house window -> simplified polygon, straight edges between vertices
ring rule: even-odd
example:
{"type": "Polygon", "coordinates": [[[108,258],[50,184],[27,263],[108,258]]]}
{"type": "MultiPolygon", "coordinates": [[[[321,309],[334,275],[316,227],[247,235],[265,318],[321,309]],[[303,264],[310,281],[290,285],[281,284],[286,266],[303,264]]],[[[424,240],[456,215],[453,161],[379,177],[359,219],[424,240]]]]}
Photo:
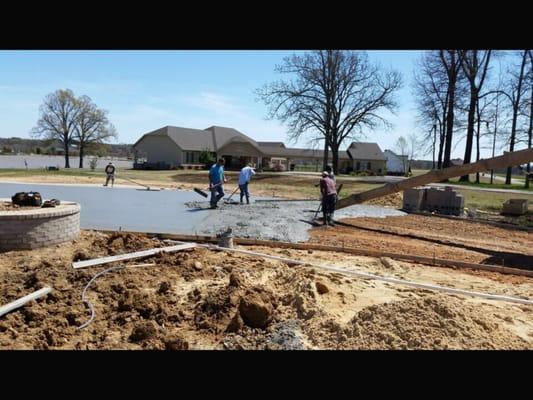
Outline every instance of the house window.
{"type": "Polygon", "coordinates": [[[194,163],[194,152],[186,152],[186,162],[187,164],[191,164],[194,163]]]}
{"type": "Polygon", "coordinates": [[[367,165],[367,170],[371,170],[371,162],[368,162],[367,165]]]}
{"type": "Polygon", "coordinates": [[[360,161],[357,161],[356,164],[356,170],[359,171],[361,166],[360,163],[360,161]]]}

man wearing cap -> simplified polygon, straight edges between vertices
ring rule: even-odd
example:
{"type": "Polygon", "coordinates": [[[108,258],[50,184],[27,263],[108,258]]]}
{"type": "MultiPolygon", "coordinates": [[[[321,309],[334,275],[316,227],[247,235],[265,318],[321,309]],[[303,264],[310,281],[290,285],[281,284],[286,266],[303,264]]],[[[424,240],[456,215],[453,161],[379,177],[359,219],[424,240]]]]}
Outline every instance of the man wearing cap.
{"type": "Polygon", "coordinates": [[[249,200],[249,196],[248,185],[250,181],[252,176],[255,175],[255,171],[250,163],[241,169],[239,176],[239,181],[238,183],[240,191],[240,204],[243,204],[243,197],[246,197],[247,204],[250,204],[249,200]]]}
{"type": "Polygon", "coordinates": [[[322,195],[322,209],[323,213],[324,225],[330,225],[334,226],[334,223],[332,219],[332,215],[335,209],[336,200],[337,192],[335,182],[331,177],[327,170],[322,173],[322,177],[320,181],[320,188],[322,195]]]}

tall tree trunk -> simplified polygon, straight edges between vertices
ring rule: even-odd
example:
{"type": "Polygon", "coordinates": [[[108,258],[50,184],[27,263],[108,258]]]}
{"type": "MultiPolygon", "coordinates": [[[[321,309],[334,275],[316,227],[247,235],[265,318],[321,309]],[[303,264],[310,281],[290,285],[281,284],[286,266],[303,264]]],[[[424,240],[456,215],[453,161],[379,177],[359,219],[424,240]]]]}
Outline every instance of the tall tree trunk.
{"type": "MultiPolygon", "coordinates": [[[[528,148],[532,147],[533,125],[533,83],[531,87],[530,106],[530,116],[529,120],[528,137],[528,148]]],[[[527,168],[527,174],[529,175],[531,171],[531,162],[528,162],[527,165],[526,170],[527,168]]],[[[528,176],[526,176],[525,183],[525,188],[529,188],[529,181],[528,176]]],[[[533,64],[532,67],[533,69],[533,64]]]]}
{"type": "MultiPolygon", "coordinates": [[[[511,133],[511,137],[509,150],[510,152],[514,151],[515,142],[516,138],[516,131],[517,119],[520,106],[521,94],[524,71],[526,61],[526,57],[527,51],[524,51],[518,83],[517,88],[516,97],[515,101],[513,105],[513,112],[511,133]]],[[[505,185],[510,185],[512,181],[511,179],[512,171],[513,166],[509,166],[507,169],[505,185]]]]}
{"type": "Polygon", "coordinates": [[[84,146],[80,141],[79,152],[79,158],[80,156],[79,164],[79,168],[82,169],[83,167],[84,148],[84,146]]]}
{"type": "Polygon", "coordinates": [[[65,168],[70,168],[69,157],[69,142],[67,141],[66,140],[64,144],[65,158],[65,168]]]}
{"type": "MultiPolygon", "coordinates": [[[[498,115],[499,101],[499,95],[498,93],[496,100],[495,118],[494,125],[493,145],[492,146],[492,158],[496,157],[495,156],[496,140],[497,136],[498,124],[498,115]]],[[[494,176],[494,169],[491,169],[491,174],[490,183],[493,184],[494,176]]]]}
{"type": "Polygon", "coordinates": [[[331,145],[333,173],[336,175],[338,175],[338,171],[339,153],[339,146],[336,142],[332,147],[331,145]]]}
{"type": "Polygon", "coordinates": [[[436,143],[437,138],[436,127],[436,122],[433,127],[433,133],[432,152],[432,169],[434,170],[436,165],[435,161],[436,143]]]}
{"type": "Polygon", "coordinates": [[[438,163],[437,167],[439,170],[442,169],[443,156],[444,146],[445,129],[444,126],[441,126],[440,129],[439,147],[438,156],[438,163]]]}
{"type": "MultiPolygon", "coordinates": [[[[466,142],[463,164],[469,164],[471,160],[474,131],[475,115],[477,99],[477,95],[475,87],[471,83],[470,88],[470,101],[468,113],[468,120],[466,142]]],[[[459,181],[464,182],[469,182],[469,175],[465,175],[460,177],[459,181]]]]}
{"type": "Polygon", "coordinates": [[[451,167],[451,153],[453,133],[454,117],[454,107],[456,80],[456,76],[451,76],[448,88],[448,94],[449,92],[448,100],[447,119],[446,123],[445,146],[444,153],[443,168],[451,167]]]}
{"type": "MultiPolygon", "coordinates": [[[[481,119],[481,113],[479,107],[479,99],[476,100],[477,120],[476,141],[476,162],[479,161],[480,157],[480,139],[481,119]]],[[[480,183],[480,179],[479,172],[477,172],[476,175],[476,183],[478,184],[480,183]]]]}
{"type": "Polygon", "coordinates": [[[328,163],[329,153],[329,148],[328,137],[325,137],[324,141],[325,141],[323,157],[323,164],[322,171],[325,171],[327,167],[328,163]]]}

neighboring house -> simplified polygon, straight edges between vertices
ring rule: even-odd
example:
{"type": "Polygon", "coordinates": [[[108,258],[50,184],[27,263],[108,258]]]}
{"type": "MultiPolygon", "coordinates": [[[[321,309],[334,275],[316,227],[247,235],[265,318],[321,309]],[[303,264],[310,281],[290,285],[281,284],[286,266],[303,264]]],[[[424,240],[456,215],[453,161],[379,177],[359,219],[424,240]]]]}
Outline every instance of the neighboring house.
{"type": "Polygon", "coordinates": [[[347,153],[353,162],[352,167],[354,172],[370,171],[380,175],[384,174],[386,166],[387,159],[377,143],[354,142],[347,148],[347,153]]]}
{"type": "Polygon", "coordinates": [[[387,160],[386,163],[386,171],[387,175],[406,175],[408,168],[408,155],[398,155],[390,150],[385,150],[384,154],[387,160]]]}
{"type": "Polygon", "coordinates": [[[459,158],[455,158],[457,159],[451,159],[450,162],[450,166],[459,166],[463,165],[463,160],[459,158]]]}
{"type": "MultiPolygon", "coordinates": [[[[281,142],[258,142],[238,131],[232,128],[213,126],[204,130],[167,126],[145,134],[133,145],[135,166],[141,168],[148,167],[158,169],[174,168],[200,164],[199,158],[201,153],[207,150],[217,157],[225,157],[227,169],[236,169],[250,163],[259,168],[272,168],[276,165],[282,165],[284,170],[292,170],[297,165],[307,165],[314,166],[318,172],[322,168],[323,150],[288,148],[281,142]]],[[[357,148],[354,154],[360,158],[361,165],[378,173],[383,173],[385,158],[376,143],[362,143],[363,148],[357,148]],[[381,154],[381,158],[376,158],[376,151],[381,154]],[[368,155],[363,153],[369,151],[368,155]]],[[[339,168],[340,172],[347,172],[352,168],[356,161],[345,151],[339,151],[339,168]]],[[[331,151],[328,157],[331,163],[331,151]]]]}

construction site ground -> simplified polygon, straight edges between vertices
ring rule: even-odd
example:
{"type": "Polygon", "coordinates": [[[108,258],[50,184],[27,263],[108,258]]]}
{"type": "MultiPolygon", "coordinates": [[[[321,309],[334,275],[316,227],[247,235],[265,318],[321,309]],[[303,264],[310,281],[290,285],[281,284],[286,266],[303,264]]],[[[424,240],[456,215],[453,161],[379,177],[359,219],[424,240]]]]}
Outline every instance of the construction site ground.
{"type": "MultiPolygon", "coordinates": [[[[325,271],[320,269],[236,253],[224,253],[202,248],[185,250],[170,254],[161,254],[137,261],[131,260],[124,264],[155,263],[151,266],[129,267],[100,276],[87,291],[87,297],[93,303],[96,315],[93,322],[81,331],[78,327],[89,320],[91,313],[81,299],[83,289],[95,274],[117,264],[79,269],[72,268],[72,260],[89,259],[163,246],[163,242],[138,234],[83,231],[81,237],[73,242],[30,251],[14,251],[0,254],[0,304],[5,304],[45,286],[53,287],[53,291],[45,297],[0,317],[0,349],[394,349],[533,349],[533,306],[442,293],[325,271]]],[[[310,250],[296,250],[254,246],[246,249],[340,268],[488,293],[527,298],[533,297],[533,279],[525,277],[421,265],[385,259],[353,256],[342,253],[310,250]]],[[[473,225],[460,225],[435,218],[425,224],[424,219],[408,216],[395,226],[397,230],[406,231],[423,228],[430,237],[464,242],[470,246],[488,248],[531,255],[531,238],[524,232],[510,233],[473,225]]],[[[333,228],[315,228],[312,232],[313,239],[327,242],[351,237],[356,229],[340,226],[333,228]]],[[[356,220],[359,225],[392,228],[388,219],[378,221],[356,220]]],[[[482,253],[458,248],[452,257],[459,257],[462,250],[470,261],[480,260],[482,253]]],[[[433,252],[433,244],[399,238],[408,246],[421,250],[427,243],[429,252],[433,252]]],[[[375,248],[392,246],[380,234],[372,243],[375,248]]],[[[359,241],[372,233],[365,231],[353,241],[359,241]]],[[[446,246],[447,252],[457,247],[446,246]]]]}

